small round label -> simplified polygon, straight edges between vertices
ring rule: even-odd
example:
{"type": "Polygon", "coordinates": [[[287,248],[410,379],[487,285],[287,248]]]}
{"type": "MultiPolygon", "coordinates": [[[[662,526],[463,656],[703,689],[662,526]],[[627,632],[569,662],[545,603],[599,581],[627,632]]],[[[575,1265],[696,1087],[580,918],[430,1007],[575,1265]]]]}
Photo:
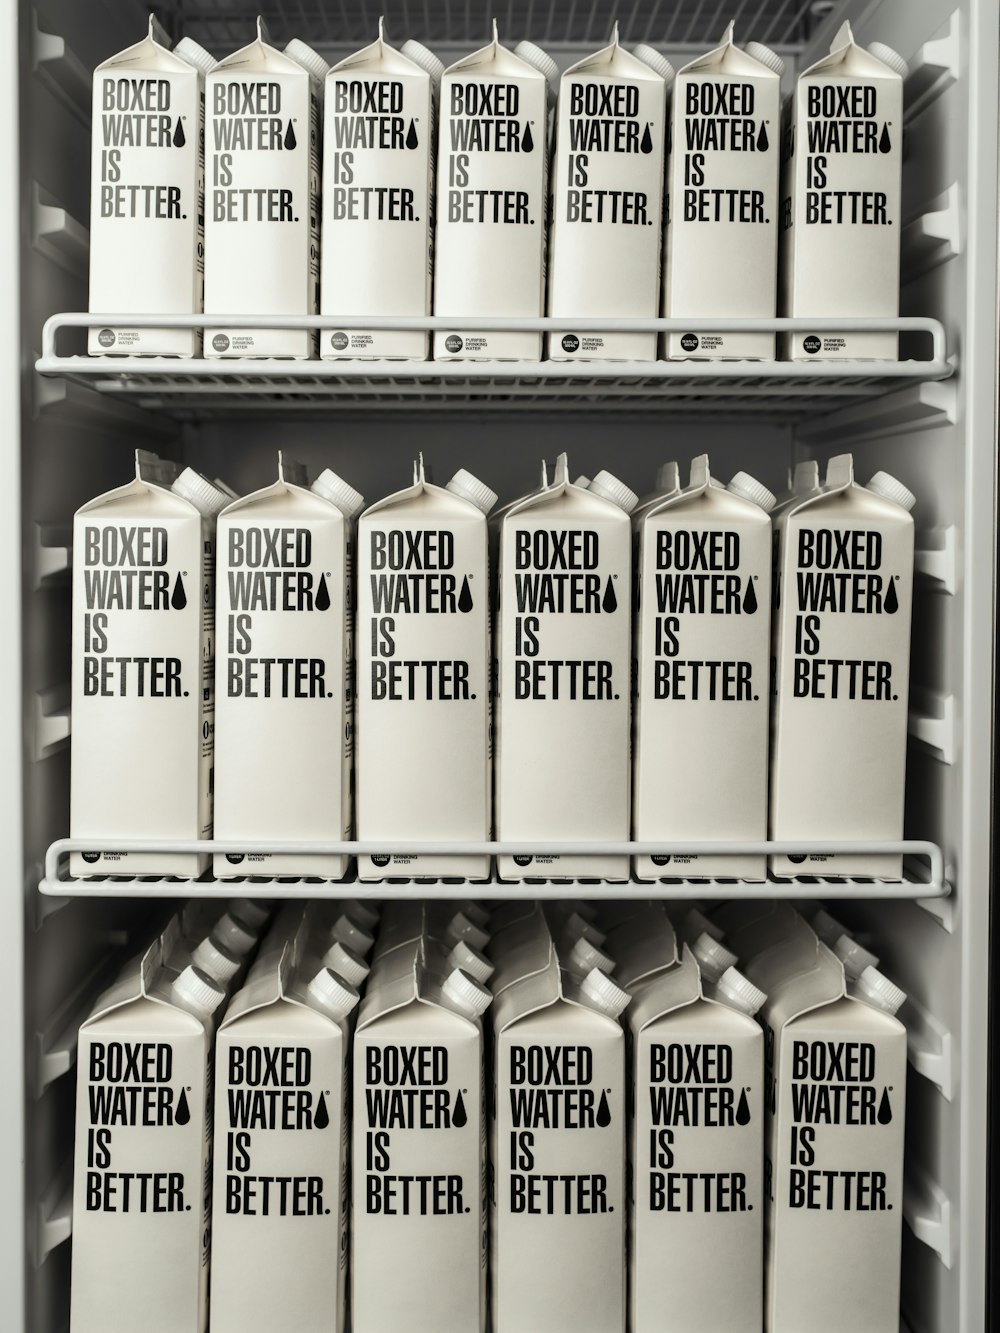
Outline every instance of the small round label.
{"type": "Polygon", "coordinates": [[[98,338],[99,345],[104,348],[110,348],[116,343],[116,334],[109,328],[104,328],[99,331],[98,338]]]}
{"type": "Polygon", "coordinates": [[[386,854],[373,854],[371,857],[372,864],[380,869],[389,866],[391,858],[386,854]]]}
{"type": "Polygon", "coordinates": [[[653,864],[659,866],[665,866],[669,864],[672,858],[671,855],[652,855],[650,858],[653,864]]]}
{"type": "Polygon", "coordinates": [[[806,855],[800,854],[789,855],[787,859],[793,864],[798,865],[803,864],[807,859],[806,855]]]}
{"type": "Polygon", "coordinates": [[[521,867],[529,866],[532,862],[533,858],[531,855],[514,855],[513,859],[515,864],[521,867]]]}
{"type": "Polygon", "coordinates": [[[90,864],[95,864],[100,860],[101,854],[100,852],[86,851],[81,854],[85,863],[90,864]]]}
{"type": "Polygon", "coordinates": [[[226,856],[226,860],[233,865],[240,865],[245,859],[245,854],[227,853],[226,856]]]}
{"type": "Polygon", "coordinates": [[[699,345],[699,340],[697,336],[692,333],[687,333],[682,336],[680,341],[682,349],[688,352],[691,352],[697,349],[699,345]]]}
{"type": "Polygon", "coordinates": [[[561,343],[563,350],[568,353],[574,353],[579,350],[580,341],[577,335],[570,333],[563,336],[561,343]]]}
{"type": "Polygon", "coordinates": [[[447,337],[445,341],[446,350],[450,353],[456,353],[462,350],[464,344],[462,338],[456,334],[452,334],[447,337]]]}
{"type": "Polygon", "coordinates": [[[821,341],[819,337],[815,335],[809,335],[803,341],[803,348],[809,354],[817,354],[821,349],[821,341]]]}
{"type": "Polygon", "coordinates": [[[213,349],[218,352],[223,352],[229,349],[230,343],[229,337],[223,333],[217,333],[213,338],[212,343],[213,349]]]}
{"type": "Polygon", "coordinates": [[[348,336],[343,331],[339,331],[332,334],[331,339],[331,344],[334,350],[339,351],[345,350],[348,346],[348,336]]]}

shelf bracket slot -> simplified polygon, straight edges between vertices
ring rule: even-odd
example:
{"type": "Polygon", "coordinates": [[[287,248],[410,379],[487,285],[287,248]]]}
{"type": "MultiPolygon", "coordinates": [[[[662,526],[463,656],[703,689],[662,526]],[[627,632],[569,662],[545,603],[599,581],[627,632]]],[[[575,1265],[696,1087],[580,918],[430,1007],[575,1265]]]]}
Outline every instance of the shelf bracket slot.
{"type": "Polygon", "coordinates": [[[926,543],[915,551],[915,574],[936,589],[952,595],[956,592],[957,576],[957,532],[954,524],[940,528],[931,529],[923,536],[926,543]]]}
{"type": "Polygon", "coordinates": [[[87,275],[89,260],[89,230],[34,181],[31,184],[32,225],[32,241],[35,251],[82,280],[87,275]]]}
{"type": "Polygon", "coordinates": [[[904,226],[901,239],[902,261],[902,282],[907,282],[958,255],[962,251],[960,193],[958,183],[952,183],[945,192],[932,200],[927,210],[904,226]]]}
{"type": "Polygon", "coordinates": [[[33,533],[33,550],[32,555],[33,583],[34,589],[66,582],[71,567],[72,553],[72,539],[71,526],[64,524],[43,524],[35,523],[33,533]]]}
{"type": "Polygon", "coordinates": [[[87,128],[91,125],[92,93],[91,75],[62,37],[44,31],[38,27],[37,16],[33,11],[31,45],[33,72],[57,99],[87,128]]]}
{"type": "Polygon", "coordinates": [[[71,731],[70,708],[70,685],[66,683],[36,692],[34,696],[34,715],[33,719],[34,757],[36,761],[41,761],[68,745],[71,731]]]}
{"type": "Polygon", "coordinates": [[[930,39],[921,46],[910,61],[910,72],[904,84],[904,121],[909,121],[956,82],[960,75],[961,55],[960,13],[956,10],[950,16],[946,24],[930,39]]]}
{"type": "Polygon", "coordinates": [[[924,688],[911,686],[908,731],[912,739],[932,752],[941,762],[950,765],[956,761],[956,724],[954,696],[924,688]]]}
{"type": "Polygon", "coordinates": [[[948,1270],[952,1267],[952,1233],[950,1201],[939,1186],[921,1167],[911,1161],[907,1167],[903,1191],[903,1217],[914,1237],[935,1252],[948,1270]]]}
{"type": "Polygon", "coordinates": [[[954,1088],[953,1042],[950,1031],[910,995],[907,1000],[905,1020],[907,1033],[909,1062],[913,1069],[936,1086],[947,1101],[952,1101],[954,1088]]]}

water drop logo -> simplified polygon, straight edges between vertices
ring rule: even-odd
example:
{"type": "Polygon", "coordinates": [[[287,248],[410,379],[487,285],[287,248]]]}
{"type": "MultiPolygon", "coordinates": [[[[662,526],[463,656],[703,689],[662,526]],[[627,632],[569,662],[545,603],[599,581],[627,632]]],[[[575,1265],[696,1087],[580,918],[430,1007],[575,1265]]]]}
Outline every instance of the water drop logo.
{"type": "Polygon", "coordinates": [[[522,151],[526,153],[532,152],[534,147],[533,137],[531,133],[530,123],[526,121],[524,134],[522,140],[522,151]]]}
{"type": "Polygon", "coordinates": [[[418,146],[419,142],[414,120],[411,118],[405,141],[406,148],[409,150],[415,150],[418,146]]]}
{"type": "Polygon", "coordinates": [[[175,582],[171,597],[171,607],[176,610],[183,610],[187,605],[187,598],[182,581],[181,573],[177,573],[175,582]]]}
{"type": "Polygon", "coordinates": [[[315,604],[316,609],[320,611],[325,611],[329,609],[331,604],[326,575],[322,574],[316,595],[315,604]]]}
{"type": "Polygon", "coordinates": [[[326,1095],[321,1093],[314,1117],[314,1126],[318,1129],[326,1129],[329,1124],[329,1115],[327,1105],[326,1095]]]}
{"type": "Polygon", "coordinates": [[[467,1115],[463,1095],[460,1090],[456,1097],[452,1114],[452,1123],[455,1128],[463,1128],[467,1123],[467,1115]]]}
{"type": "Polygon", "coordinates": [[[612,1118],[607,1096],[606,1091],[602,1090],[601,1097],[595,1119],[597,1125],[603,1128],[609,1126],[612,1118]]]}
{"type": "Polygon", "coordinates": [[[640,143],[640,149],[642,153],[647,155],[651,153],[653,148],[652,138],[649,123],[646,123],[640,143]]]}
{"type": "Polygon", "coordinates": [[[614,588],[612,578],[609,576],[602,602],[602,610],[607,613],[612,613],[616,611],[618,606],[617,597],[614,588]]]}
{"type": "Polygon", "coordinates": [[[898,599],[894,580],[890,580],[888,589],[885,596],[884,603],[884,609],[887,615],[893,615],[897,613],[898,609],[898,599]]]}
{"type": "Polygon", "coordinates": [[[883,154],[888,154],[892,148],[887,122],[883,126],[878,144],[879,152],[883,154]]]}
{"type": "Polygon", "coordinates": [[[751,1119],[751,1113],[749,1107],[745,1089],[742,1088],[735,1115],[735,1120],[738,1125],[743,1126],[747,1125],[751,1119]]]}
{"type": "Polygon", "coordinates": [[[463,578],[463,582],[458,601],[458,608],[461,613],[469,613],[473,608],[473,600],[469,584],[468,576],[463,578]]]}
{"type": "Polygon", "coordinates": [[[743,598],[742,609],[745,614],[755,614],[758,608],[758,603],[752,579],[747,582],[747,588],[743,598]]]}
{"type": "Polygon", "coordinates": [[[764,152],[769,148],[769,141],[765,124],[762,120],[757,138],[757,151],[764,152]]]}
{"type": "Polygon", "coordinates": [[[877,1113],[877,1119],[879,1124],[884,1126],[890,1124],[893,1118],[891,1105],[888,1094],[889,1089],[885,1086],[881,1097],[877,1113]]]}
{"type": "Polygon", "coordinates": [[[293,125],[291,120],[289,120],[284,137],[284,148],[290,151],[295,149],[297,145],[297,141],[293,125]]]}
{"type": "Polygon", "coordinates": [[[178,117],[174,131],[172,141],[174,146],[179,148],[185,146],[186,139],[181,118],[178,117]]]}
{"type": "Polygon", "coordinates": [[[190,1111],[186,1091],[182,1088],[177,1103],[174,1118],[176,1124],[183,1126],[188,1124],[190,1120],[190,1111]]]}

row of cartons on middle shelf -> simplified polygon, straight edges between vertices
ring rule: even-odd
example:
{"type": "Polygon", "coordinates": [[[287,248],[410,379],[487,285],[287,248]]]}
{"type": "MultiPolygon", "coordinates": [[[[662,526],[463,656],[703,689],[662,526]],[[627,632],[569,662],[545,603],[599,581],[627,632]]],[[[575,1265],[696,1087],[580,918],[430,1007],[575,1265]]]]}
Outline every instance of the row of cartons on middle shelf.
{"type": "MultiPolygon", "coordinates": [[[[369,847],[357,864],[362,880],[490,876],[488,855],[447,853],[447,845],[505,841],[512,852],[497,859],[500,879],[627,879],[630,858],[605,846],[625,842],[828,841],[831,853],[772,856],[773,874],[900,878],[900,855],[836,853],[838,841],[898,842],[902,836],[913,553],[912,494],[883,471],[856,485],[850,455],[830,460],[822,486],[815,465],[802,465],[782,502],[742,471],[725,487],[711,478],[706,456],[695,458],[686,488],[669,463],[644,501],[608,472],[570,482],[564,455],[535,491],[488,516],[498,497],[464,468],[444,488],[429,483],[421,459],[410,484],[371,505],[329,469],[309,489],[303,469],[282,457],[274,483],[241,499],[140,451],[134,481],[83,506],[74,524],[72,835],[90,845],[71,856],[71,875],[200,875],[209,857],[170,849],[170,842],[213,836],[231,846],[214,854],[215,876],[345,876],[348,857],[310,851],[308,844],[358,839],[369,847]],[[589,843],[590,855],[539,854],[546,843],[589,843]],[[154,840],[158,851],[119,850],[128,839],[154,840]],[[305,843],[291,856],[267,844],[305,843]]],[[[640,880],[676,876],[764,879],[765,856],[636,856],[631,869],[640,880]]]]}
{"type": "Polygon", "coordinates": [[[168,1333],[210,1325],[214,1333],[336,1333],[345,1328],[348,1287],[352,1333],[482,1333],[489,1323],[495,1333],[705,1333],[898,1332],[906,1066],[905,995],[879,968],[879,958],[823,909],[807,921],[788,904],[731,902],[711,915],[639,902],[577,903],[429,904],[413,899],[386,904],[381,920],[370,904],[287,904],[252,960],[267,911],[238,901],[221,917],[204,901],[188,906],[100,997],[79,1033],[73,1220],[72,1327],[75,1333],[168,1333]]]}
{"type": "Polygon", "coordinates": [[[533,42],[506,49],[497,39],[446,69],[430,51],[412,40],[396,51],[382,37],[333,67],[297,38],[280,52],[259,27],[256,41],[218,61],[186,38],[172,51],[152,20],[147,38],[100,65],[94,78],[90,309],[97,316],[87,345],[94,356],[314,357],[316,335],[306,328],[237,327],[227,316],[325,316],[343,324],[322,331],[319,352],[326,359],[540,360],[544,336],[530,325],[544,315],[582,324],[548,334],[545,353],[551,360],[761,359],[896,360],[899,336],[892,330],[811,329],[809,319],[898,317],[904,60],[881,42],[864,49],[844,24],[825,56],[801,74],[782,129],[781,58],[758,42],[736,46],[730,24],[719,44],[678,71],[653,47],[623,48],[617,38],[563,73],[533,42]],[[776,345],[774,331],[678,328],[663,337],[627,327],[662,314],[675,320],[800,318],[807,322],[776,345]],[[196,328],[130,327],[126,315],[198,315],[204,312],[204,342],[196,328]],[[448,323],[441,330],[366,328],[364,318],[422,320],[433,313],[448,323]],[[522,329],[475,328],[475,320],[524,321],[522,329]],[[624,326],[595,329],[584,322],[604,318],[624,326]]]}

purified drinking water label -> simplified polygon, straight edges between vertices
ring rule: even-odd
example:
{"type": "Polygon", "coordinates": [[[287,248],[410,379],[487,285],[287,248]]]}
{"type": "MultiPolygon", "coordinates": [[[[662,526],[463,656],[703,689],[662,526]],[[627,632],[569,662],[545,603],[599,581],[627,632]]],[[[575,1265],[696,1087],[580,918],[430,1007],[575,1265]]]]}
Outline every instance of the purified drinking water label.
{"type": "MultiPolygon", "coordinates": [[[[617,26],[611,44],[567,70],[561,79],[553,184],[553,208],[549,273],[549,315],[557,317],[655,318],[657,314],[662,217],[666,84],[657,72],[618,45],[617,26]]],[[[609,332],[548,334],[548,354],[551,359],[656,359],[656,334],[609,332]]]]}
{"type": "Polygon", "coordinates": [[[540,359],[542,335],[529,332],[474,332],[462,327],[462,317],[540,317],[544,310],[544,257],[546,226],[547,126],[546,80],[543,74],[499,44],[495,29],[491,44],[451,66],[442,77],[438,163],[435,274],[435,313],[455,321],[454,329],[434,334],[435,359],[540,359]]]}
{"type": "MultiPolygon", "coordinates": [[[[909,657],[914,548],[913,497],[896,479],[878,472],[866,488],[855,484],[850,455],[830,462],[824,490],[790,506],[779,519],[775,691],[771,769],[770,827],[772,839],[899,840],[903,832],[909,657]]],[[[902,869],[900,855],[810,855],[771,858],[772,870],[783,876],[813,873],[899,878],[902,869]]]]}
{"type": "MultiPolygon", "coordinates": [[[[257,40],[219,63],[206,78],[208,161],[207,166],[205,316],[232,314],[313,315],[317,313],[319,273],[319,85],[299,63],[269,45],[260,20],[257,40]]],[[[208,327],[205,334],[205,357],[309,357],[315,340],[311,331],[208,327]]]]}
{"type": "MultiPolygon", "coordinates": [[[[100,65],[94,73],[90,250],[90,309],[96,313],[197,314],[202,310],[203,270],[203,80],[197,69],[168,50],[166,38],[152,17],[146,38],[100,65]]],[[[139,328],[107,325],[90,329],[87,348],[92,355],[138,355],[195,356],[200,352],[200,334],[193,329],[139,328]]]]}
{"type": "MultiPolygon", "coordinates": [[[[383,40],[379,39],[335,67],[327,77],[325,107],[321,314],[333,316],[349,315],[424,316],[431,311],[433,190],[434,86],[430,75],[383,40]]],[[[321,353],[324,358],[379,357],[427,359],[428,335],[421,331],[352,329],[348,327],[321,333],[321,353]]]]}
{"type": "MultiPolygon", "coordinates": [[[[668,318],[745,317],[774,318],[776,297],[779,200],[780,59],[765,48],[753,46],[758,56],[734,46],[731,23],[720,46],[679,71],[672,96],[670,155],[668,165],[669,220],[664,271],[664,313],[668,318]]],[[[774,357],[773,333],[687,332],[666,334],[666,355],[675,359],[757,359],[774,357]]]]}
{"type": "MultiPolygon", "coordinates": [[[[849,23],[842,24],[829,53],[799,76],[784,139],[783,230],[783,314],[794,317],[895,317],[899,310],[903,93],[906,64],[892,49],[875,43],[869,51],[855,43],[849,23]]],[[[788,359],[898,359],[898,335],[891,332],[811,332],[807,329],[782,336],[788,359]]]]}

